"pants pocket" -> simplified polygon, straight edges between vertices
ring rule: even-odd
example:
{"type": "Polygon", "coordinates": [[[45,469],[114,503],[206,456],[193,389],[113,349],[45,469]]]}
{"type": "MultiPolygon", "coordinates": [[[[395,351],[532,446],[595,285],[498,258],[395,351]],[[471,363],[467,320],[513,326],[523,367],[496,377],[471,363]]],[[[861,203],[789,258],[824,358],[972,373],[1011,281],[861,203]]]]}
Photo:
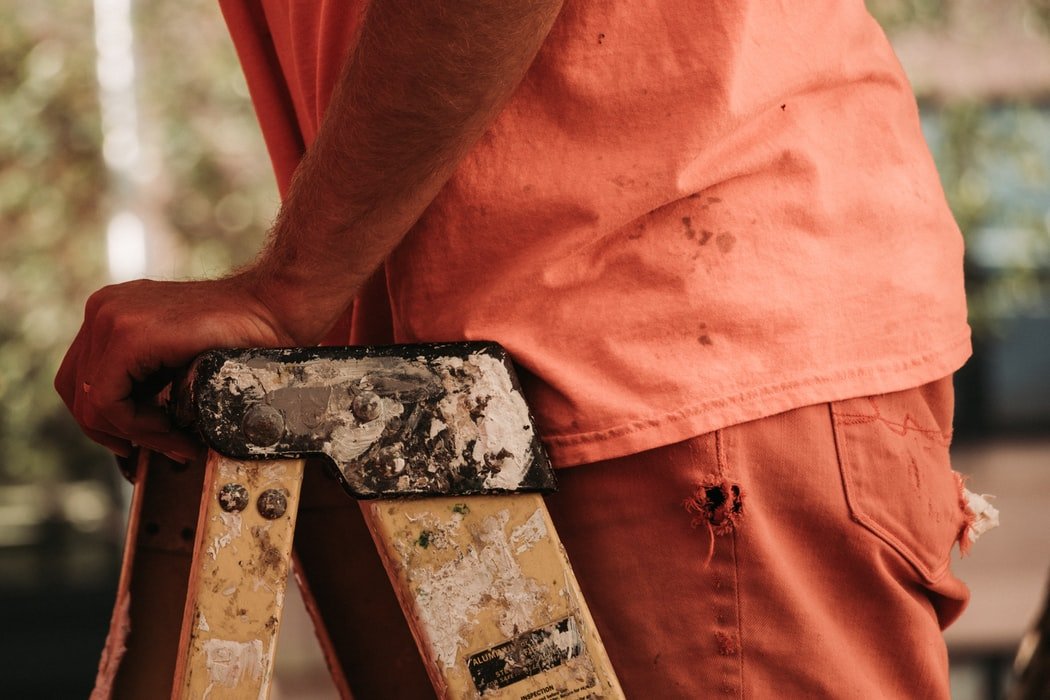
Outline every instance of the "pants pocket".
{"type": "Polygon", "coordinates": [[[927,583],[936,583],[948,570],[951,549],[965,526],[966,518],[961,499],[961,485],[950,464],[949,449],[951,438],[952,390],[949,378],[917,388],[889,394],[832,402],[831,410],[842,480],[851,517],[898,552],[911,564],[927,583]]]}

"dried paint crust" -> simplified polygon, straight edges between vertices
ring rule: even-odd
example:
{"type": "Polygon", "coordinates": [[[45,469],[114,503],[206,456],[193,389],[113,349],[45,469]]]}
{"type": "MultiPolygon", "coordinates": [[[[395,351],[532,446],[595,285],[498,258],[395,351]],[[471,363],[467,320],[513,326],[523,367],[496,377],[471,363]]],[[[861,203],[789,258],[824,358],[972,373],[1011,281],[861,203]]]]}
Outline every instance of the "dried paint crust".
{"type": "Polygon", "coordinates": [[[363,510],[418,642],[439,698],[507,700],[569,698],[576,700],[623,697],[542,499],[537,494],[509,497],[448,498],[390,502],[375,501],[363,510]]]}
{"type": "Polygon", "coordinates": [[[215,451],[240,459],[269,459],[324,455],[334,463],[344,487],[357,498],[412,495],[452,495],[553,490],[553,475],[505,350],[490,342],[353,348],[271,349],[211,352],[198,358],[192,382],[192,413],[205,439],[215,451]]]}

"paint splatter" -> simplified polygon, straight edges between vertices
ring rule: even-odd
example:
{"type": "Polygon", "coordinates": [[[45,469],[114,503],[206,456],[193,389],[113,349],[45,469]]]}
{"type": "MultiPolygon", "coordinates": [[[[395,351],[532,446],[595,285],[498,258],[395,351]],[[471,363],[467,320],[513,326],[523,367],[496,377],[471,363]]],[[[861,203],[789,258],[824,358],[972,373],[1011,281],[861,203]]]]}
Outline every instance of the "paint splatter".
{"type": "Polygon", "coordinates": [[[715,634],[718,645],[718,651],[721,656],[732,656],[738,652],[738,646],[733,636],[723,631],[717,631],[715,634]]]}
{"type": "Polygon", "coordinates": [[[682,217],[681,221],[686,230],[686,237],[691,240],[696,238],[696,231],[693,229],[691,217],[687,216],[682,217]]]}
{"type": "Polygon", "coordinates": [[[715,242],[720,251],[724,254],[728,254],[732,250],[736,243],[736,239],[734,235],[728,232],[722,232],[717,235],[715,242]]]}
{"type": "Polygon", "coordinates": [[[202,649],[205,655],[205,662],[210,681],[209,692],[214,685],[233,689],[246,677],[258,682],[268,662],[260,640],[253,640],[245,642],[217,639],[208,639],[203,642],[202,649]]]}

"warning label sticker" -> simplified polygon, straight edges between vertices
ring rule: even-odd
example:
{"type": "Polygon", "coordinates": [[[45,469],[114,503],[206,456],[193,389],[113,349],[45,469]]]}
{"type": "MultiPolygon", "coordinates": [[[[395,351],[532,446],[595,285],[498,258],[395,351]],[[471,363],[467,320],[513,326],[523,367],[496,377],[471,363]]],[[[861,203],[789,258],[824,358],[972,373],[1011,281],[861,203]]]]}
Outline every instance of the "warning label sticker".
{"type": "MultiPolygon", "coordinates": [[[[581,654],[583,645],[575,618],[571,616],[523,634],[509,641],[474,654],[467,659],[468,669],[479,694],[489,690],[502,688],[553,668],[581,654]]],[[[546,697],[542,692],[536,699],[546,697]]]]}

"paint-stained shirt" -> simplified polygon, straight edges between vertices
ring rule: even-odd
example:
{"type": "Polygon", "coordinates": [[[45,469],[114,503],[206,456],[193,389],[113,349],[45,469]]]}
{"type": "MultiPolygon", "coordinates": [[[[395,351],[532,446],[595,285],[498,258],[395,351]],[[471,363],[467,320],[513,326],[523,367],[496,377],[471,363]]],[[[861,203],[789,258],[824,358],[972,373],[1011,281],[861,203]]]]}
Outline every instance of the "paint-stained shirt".
{"type": "MultiPolygon", "coordinates": [[[[859,0],[681,2],[569,0],[512,99],[356,302],[352,339],[361,342],[414,342],[482,339],[500,341],[514,356],[543,437],[557,466],[570,466],[638,452],[712,430],[814,403],[909,388],[952,373],[970,353],[962,274],[962,243],[923,137],[911,88],[883,33],[859,0]]],[[[314,137],[362,16],[362,2],[279,2],[275,0],[224,0],[224,8],[282,190],[314,137]]]]}

